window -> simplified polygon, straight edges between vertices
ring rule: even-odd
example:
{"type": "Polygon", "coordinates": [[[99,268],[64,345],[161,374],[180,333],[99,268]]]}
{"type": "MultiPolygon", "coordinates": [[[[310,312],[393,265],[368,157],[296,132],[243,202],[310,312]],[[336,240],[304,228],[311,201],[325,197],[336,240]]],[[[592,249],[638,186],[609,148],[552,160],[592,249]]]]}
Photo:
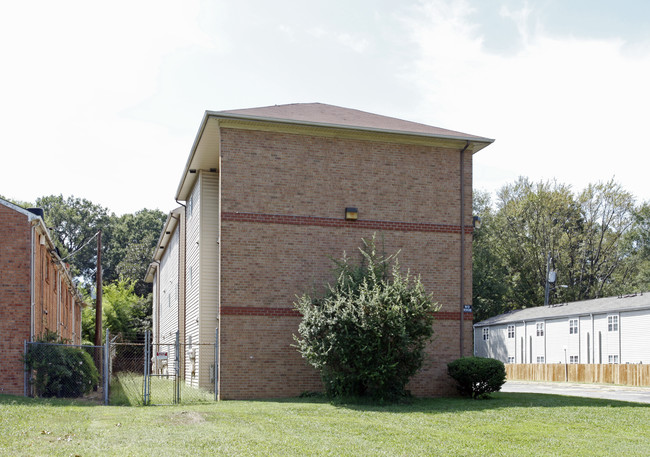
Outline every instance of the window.
{"type": "Polygon", "coordinates": [[[536,326],[536,335],[539,336],[544,336],[544,323],[537,323],[536,326]]]}
{"type": "Polygon", "coordinates": [[[192,287],[193,283],[193,270],[192,266],[189,267],[188,276],[188,284],[190,288],[192,287]]]}
{"type": "Polygon", "coordinates": [[[616,315],[610,315],[612,316],[608,316],[608,331],[612,332],[613,331],[618,331],[618,316],[616,315]]]}
{"type": "Polygon", "coordinates": [[[508,338],[514,338],[515,336],[515,326],[513,325],[508,325],[507,330],[508,338]]]}
{"type": "Polygon", "coordinates": [[[578,334],[578,319],[570,319],[569,322],[569,333],[572,334],[578,334]]]}
{"type": "Polygon", "coordinates": [[[572,364],[578,364],[579,362],[578,356],[576,355],[572,355],[571,357],[570,355],[569,362],[572,364]]]}
{"type": "Polygon", "coordinates": [[[187,202],[187,206],[188,220],[191,216],[192,218],[193,208],[193,195],[190,195],[190,196],[187,202]]]}
{"type": "Polygon", "coordinates": [[[536,361],[538,363],[545,363],[545,359],[544,356],[537,356],[536,361]]]}
{"type": "Polygon", "coordinates": [[[483,340],[489,340],[489,328],[483,328],[483,333],[482,331],[483,336],[483,340]]]}
{"type": "Polygon", "coordinates": [[[618,355],[609,355],[608,358],[608,363],[611,364],[618,364],[619,362],[619,360],[618,355]]]}
{"type": "Polygon", "coordinates": [[[507,364],[508,363],[510,364],[515,363],[515,357],[510,357],[509,355],[508,360],[507,364]]]}

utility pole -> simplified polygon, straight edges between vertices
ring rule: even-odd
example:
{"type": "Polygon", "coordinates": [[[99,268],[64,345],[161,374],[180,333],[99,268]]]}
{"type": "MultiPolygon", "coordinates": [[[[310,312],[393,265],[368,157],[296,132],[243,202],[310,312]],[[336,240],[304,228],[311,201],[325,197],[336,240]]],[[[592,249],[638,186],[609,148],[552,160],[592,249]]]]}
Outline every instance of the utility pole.
{"type": "Polygon", "coordinates": [[[101,346],[102,342],[102,278],[101,255],[101,249],[102,245],[101,238],[101,228],[97,235],[97,256],[96,279],[96,312],[95,335],[95,340],[94,342],[95,346],[101,346]]]}

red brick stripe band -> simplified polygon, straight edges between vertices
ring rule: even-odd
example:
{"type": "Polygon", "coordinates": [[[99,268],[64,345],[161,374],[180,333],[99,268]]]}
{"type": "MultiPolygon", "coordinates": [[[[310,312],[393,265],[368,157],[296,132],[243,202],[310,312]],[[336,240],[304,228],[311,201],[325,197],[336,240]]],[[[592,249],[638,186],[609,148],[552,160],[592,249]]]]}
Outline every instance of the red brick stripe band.
{"type": "MultiPolygon", "coordinates": [[[[299,317],[301,316],[299,312],[293,308],[277,308],[255,307],[229,306],[221,306],[221,315],[250,316],[283,317],[299,317]]],[[[435,316],[437,320],[460,320],[460,312],[437,312],[435,316]]],[[[472,313],[465,313],[465,320],[472,320],[472,313]]]]}
{"type": "MultiPolygon", "coordinates": [[[[222,221],[242,222],[265,223],[310,226],[383,230],[427,232],[448,233],[460,233],[461,229],[459,225],[452,225],[421,223],[400,222],[394,221],[358,220],[352,221],[336,218],[332,218],[308,216],[284,215],[232,212],[222,212],[221,217],[222,221]]],[[[472,226],[465,226],[465,233],[470,234],[474,231],[472,226]]]]}

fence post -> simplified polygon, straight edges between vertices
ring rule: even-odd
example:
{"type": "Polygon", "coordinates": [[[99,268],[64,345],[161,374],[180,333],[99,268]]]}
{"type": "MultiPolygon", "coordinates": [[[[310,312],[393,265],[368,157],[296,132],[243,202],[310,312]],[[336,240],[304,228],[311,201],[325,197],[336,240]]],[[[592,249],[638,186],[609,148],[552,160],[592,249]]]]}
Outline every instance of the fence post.
{"type": "Polygon", "coordinates": [[[110,332],[107,327],[106,332],[104,354],[103,373],[104,371],[104,405],[108,405],[109,399],[109,394],[110,372],[109,367],[110,351],[110,347],[109,336],[110,332]]]}
{"type": "Polygon", "coordinates": [[[180,394],[180,381],[179,379],[180,375],[179,366],[180,360],[179,356],[180,346],[179,336],[179,332],[177,329],[176,334],[175,343],[174,366],[174,397],[173,401],[175,405],[181,402],[180,394]]]}
{"type": "Polygon", "coordinates": [[[149,399],[148,383],[149,373],[149,365],[148,361],[150,357],[149,356],[149,330],[145,330],[144,353],[144,368],[143,372],[144,376],[143,385],[143,405],[148,405],[149,399]]]}
{"type": "Polygon", "coordinates": [[[214,381],[215,401],[217,401],[219,392],[218,393],[219,367],[219,329],[220,328],[216,327],[215,332],[215,342],[214,346],[215,350],[215,355],[214,381]]]}
{"type": "Polygon", "coordinates": [[[25,359],[24,368],[24,396],[27,397],[29,396],[29,374],[27,364],[27,357],[28,345],[27,340],[24,340],[24,361],[25,359]]]}

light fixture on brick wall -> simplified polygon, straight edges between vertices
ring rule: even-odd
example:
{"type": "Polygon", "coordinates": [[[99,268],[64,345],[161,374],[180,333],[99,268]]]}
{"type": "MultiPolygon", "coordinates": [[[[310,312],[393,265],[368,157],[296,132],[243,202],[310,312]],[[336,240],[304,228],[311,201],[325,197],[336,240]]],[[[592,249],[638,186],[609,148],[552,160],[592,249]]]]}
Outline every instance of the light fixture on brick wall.
{"type": "Polygon", "coordinates": [[[478,216],[473,216],[473,227],[477,229],[480,229],[481,225],[482,222],[480,217],[478,216]]]}
{"type": "Polygon", "coordinates": [[[345,219],[348,220],[357,220],[358,218],[358,209],[353,207],[346,207],[345,210],[345,219]]]}

